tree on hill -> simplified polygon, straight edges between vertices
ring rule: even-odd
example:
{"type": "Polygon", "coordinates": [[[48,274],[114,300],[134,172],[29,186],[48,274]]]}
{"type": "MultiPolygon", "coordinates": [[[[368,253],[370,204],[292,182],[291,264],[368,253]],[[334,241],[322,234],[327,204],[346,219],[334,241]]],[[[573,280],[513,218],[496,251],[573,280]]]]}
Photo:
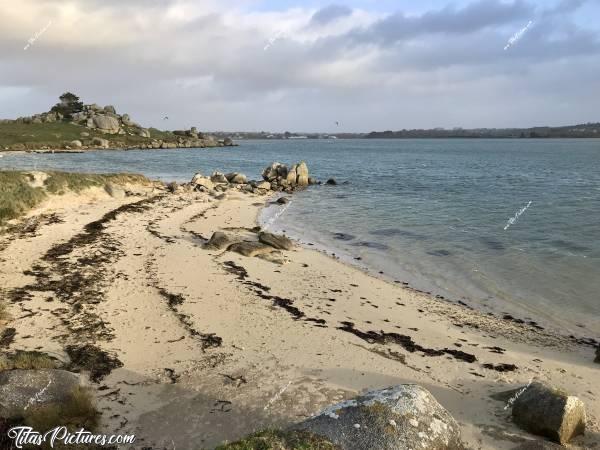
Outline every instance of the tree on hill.
{"type": "Polygon", "coordinates": [[[60,113],[66,118],[71,118],[72,114],[83,111],[83,103],[79,101],[79,97],[69,92],[66,92],[59,97],[60,101],[59,103],[52,107],[51,112],[55,112],[60,113]]]}

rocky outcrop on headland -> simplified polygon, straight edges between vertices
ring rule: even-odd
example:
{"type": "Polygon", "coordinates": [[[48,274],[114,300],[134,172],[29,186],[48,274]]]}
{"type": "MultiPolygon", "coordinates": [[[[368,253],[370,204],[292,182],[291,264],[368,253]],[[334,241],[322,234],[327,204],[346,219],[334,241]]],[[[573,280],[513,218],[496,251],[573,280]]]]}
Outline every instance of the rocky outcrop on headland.
{"type": "Polygon", "coordinates": [[[129,114],[118,114],[114,105],[100,106],[96,104],[82,104],[77,96],[68,93],[61,96],[61,102],[54,106],[50,111],[27,117],[21,117],[15,120],[1,120],[0,125],[23,124],[54,124],[52,129],[38,129],[34,131],[48,136],[48,141],[34,143],[26,142],[11,143],[4,149],[9,150],[77,150],[114,148],[125,149],[162,149],[220,147],[237,145],[229,138],[219,139],[199,132],[195,126],[188,130],[162,131],[151,128],[145,128],[133,120],[129,114]],[[64,129],[59,124],[82,127],[80,138],[73,140],[77,132],[71,127],[64,129]],[[61,135],[71,135],[70,141],[61,139],[61,135]]]}

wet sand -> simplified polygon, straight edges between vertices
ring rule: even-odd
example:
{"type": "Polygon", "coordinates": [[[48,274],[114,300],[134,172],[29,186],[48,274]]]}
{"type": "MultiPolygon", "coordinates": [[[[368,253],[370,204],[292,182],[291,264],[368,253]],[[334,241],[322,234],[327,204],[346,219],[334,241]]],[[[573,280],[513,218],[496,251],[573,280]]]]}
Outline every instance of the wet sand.
{"type": "Polygon", "coordinates": [[[99,190],[52,199],[29,216],[29,226],[0,237],[0,284],[12,318],[5,326],[17,329],[8,349],[42,350],[68,360],[64,349],[71,344],[91,343],[120,360],[109,374],[98,374],[94,386],[105,431],[136,434],[140,448],[210,448],[262,428],[287,425],[312,415],[325,406],[366,390],[401,383],[417,383],[425,386],[460,423],[464,440],[474,449],[509,449],[530,436],[513,425],[504,403],[489,398],[491,394],[527,384],[532,377],[547,381],[584,400],[588,413],[588,433],[574,442],[583,449],[600,441],[600,398],[597,390],[598,370],[591,346],[528,324],[494,317],[377,278],[319,252],[302,247],[252,258],[230,252],[204,250],[203,243],[217,230],[256,240],[257,215],[269,198],[230,190],[223,198],[201,192],[171,192],[141,187],[138,195],[115,200],[99,190]]]}

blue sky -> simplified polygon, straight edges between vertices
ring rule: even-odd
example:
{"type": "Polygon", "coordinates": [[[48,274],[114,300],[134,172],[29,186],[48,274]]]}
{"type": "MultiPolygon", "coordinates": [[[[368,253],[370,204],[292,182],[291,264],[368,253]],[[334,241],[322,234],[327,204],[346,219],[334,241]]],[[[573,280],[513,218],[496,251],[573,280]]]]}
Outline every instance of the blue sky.
{"type": "Polygon", "coordinates": [[[0,14],[4,19],[0,34],[0,118],[27,115],[47,110],[65,90],[75,91],[87,103],[114,104],[120,112],[127,112],[144,125],[162,125],[158,119],[168,114],[173,127],[195,126],[204,130],[330,131],[332,122],[340,121],[344,131],[442,127],[498,127],[571,124],[600,120],[598,106],[600,94],[600,0],[504,0],[420,1],[356,0],[352,1],[192,0],[22,0],[15,2],[0,2],[0,14]],[[530,22],[534,22],[505,50],[506,44],[530,22]],[[35,40],[26,51],[23,47],[37,34],[35,40]]]}

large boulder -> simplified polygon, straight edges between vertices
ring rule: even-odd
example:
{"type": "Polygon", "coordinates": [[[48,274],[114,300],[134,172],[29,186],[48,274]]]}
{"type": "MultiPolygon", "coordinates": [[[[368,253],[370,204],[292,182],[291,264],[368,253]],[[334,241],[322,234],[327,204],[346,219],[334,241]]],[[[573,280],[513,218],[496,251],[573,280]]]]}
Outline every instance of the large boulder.
{"type": "Polygon", "coordinates": [[[120,128],[119,121],[113,117],[105,115],[95,115],[92,119],[94,126],[99,129],[105,131],[109,132],[114,133],[118,132],[120,128]]]}
{"type": "Polygon", "coordinates": [[[210,239],[204,246],[205,249],[210,250],[221,250],[226,248],[230,246],[234,241],[226,233],[220,232],[214,232],[210,239]]]}
{"type": "Polygon", "coordinates": [[[235,252],[247,257],[251,257],[260,255],[270,253],[274,251],[273,247],[267,245],[260,242],[249,242],[246,241],[242,242],[235,243],[229,246],[227,250],[235,252]]]}
{"type": "Polygon", "coordinates": [[[197,186],[201,186],[209,190],[213,190],[214,188],[214,184],[211,180],[210,178],[204,176],[199,173],[193,177],[193,178],[191,182],[192,184],[197,186]]]}
{"type": "Polygon", "coordinates": [[[420,386],[405,384],[370,392],[365,395],[329,407],[317,415],[293,427],[297,429],[305,430],[324,437],[344,450],[405,450],[409,449],[422,450],[455,450],[464,449],[460,436],[460,429],[456,421],[436,400],[427,390],[420,386]]]}
{"type": "Polygon", "coordinates": [[[538,440],[534,441],[528,441],[523,443],[512,449],[513,450],[564,450],[566,447],[551,442],[545,441],[541,441],[538,440]]]}
{"type": "Polygon", "coordinates": [[[277,235],[267,232],[260,232],[259,235],[259,241],[276,249],[283,250],[292,250],[294,247],[294,243],[290,239],[285,236],[281,235],[277,235]]]}
{"type": "Polygon", "coordinates": [[[226,179],[231,183],[236,184],[244,184],[248,181],[245,175],[238,173],[230,173],[226,175],[225,174],[226,179]]]}
{"type": "Polygon", "coordinates": [[[267,181],[264,181],[257,183],[256,186],[257,189],[270,190],[271,188],[271,183],[267,181]]]}
{"type": "Polygon", "coordinates": [[[116,110],[114,106],[110,105],[106,105],[108,106],[105,106],[103,110],[104,110],[105,113],[116,114],[116,110]]]}
{"type": "Polygon", "coordinates": [[[27,410],[32,407],[64,402],[70,397],[72,393],[80,384],[79,376],[67,371],[50,369],[42,370],[8,370],[0,372],[0,417],[8,419],[17,419],[23,417],[27,410]]]}
{"type": "Polygon", "coordinates": [[[228,183],[228,181],[226,177],[223,173],[217,172],[213,172],[213,173],[211,176],[211,181],[214,183],[228,183]]]}
{"type": "Polygon", "coordinates": [[[514,401],[512,412],[513,421],[520,427],[531,433],[547,437],[556,442],[564,445],[574,437],[585,432],[586,417],[585,404],[578,398],[567,394],[554,388],[535,381],[514,401]]]}
{"type": "Polygon", "coordinates": [[[291,186],[295,186],[297,179],[297,173],[296,171],[297,165],[293,165],[291,169],[289,170],[287,175],[286,180],[291,186]]]}
{"type": "Polygon", "coordinates": [[[101,148],[108,148],[109,146],[110,145],[108,140],[96,137],[94,137],[92,141],[92,144],[101,148]]]}
{"type": "Polygon", "coordinates": [[[137,124],[131,120],[130,116],[127,114],[123,114],[121,118],[122,123],[126,126],[136,126],[137,124]]]}
{"type": "Polygon", "coordinates": [[[275,180],[279,177],[286,177],[288,170],[286,166],[278,162],[273,162],[269,167],[265,168],[262,175],[264,180],[271,181],[275,180]]]}
{"type": "Polygon", "coordinates": [[[69,143],[69,145],[72,147],[77,148],[81,148],[82,146],[82,142],[79,140],[74,140],[69,143]]]}

